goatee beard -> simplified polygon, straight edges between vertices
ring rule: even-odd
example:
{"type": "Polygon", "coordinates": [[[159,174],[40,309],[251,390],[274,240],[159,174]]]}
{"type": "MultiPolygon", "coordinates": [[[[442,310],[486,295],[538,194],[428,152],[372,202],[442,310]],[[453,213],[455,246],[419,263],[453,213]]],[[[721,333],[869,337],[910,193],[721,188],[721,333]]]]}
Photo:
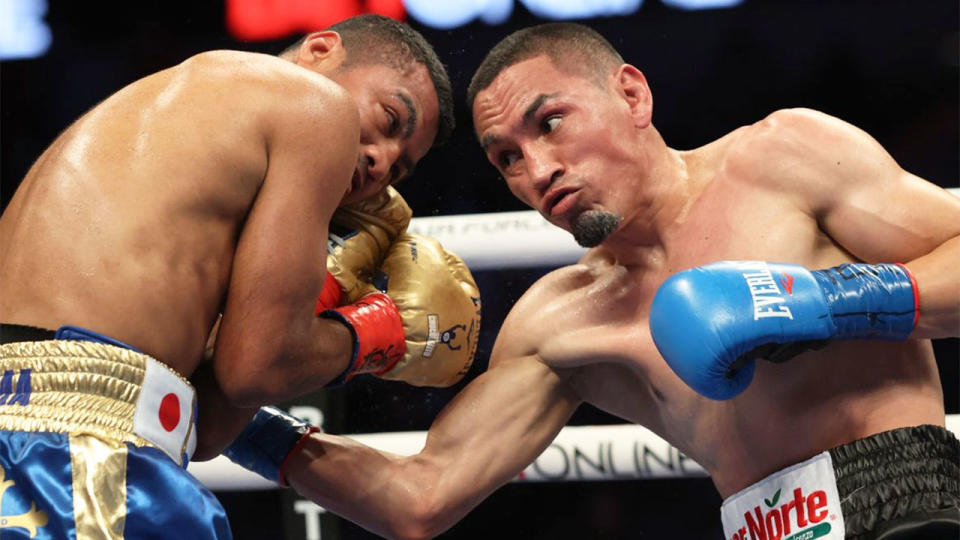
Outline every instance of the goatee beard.
{"type": "Polygon", "coordinates": [[[607,237],[617,229],[623,218],[620,216],[607,211],[599,210],[589,210],[582,213],[574,220],[572,232],[575,240],[580,246],[591,248],[596,246],[603,242],[607,237]]]}

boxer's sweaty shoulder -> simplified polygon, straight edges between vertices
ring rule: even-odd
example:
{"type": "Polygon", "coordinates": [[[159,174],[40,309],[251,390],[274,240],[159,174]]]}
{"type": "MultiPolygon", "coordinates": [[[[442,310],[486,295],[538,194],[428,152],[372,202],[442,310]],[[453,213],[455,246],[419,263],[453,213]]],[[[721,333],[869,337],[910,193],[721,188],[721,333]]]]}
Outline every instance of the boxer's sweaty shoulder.
{"type": "Polygon", "coordinates": [[[893,163],[889,156],[878,158],[879,144],[857,128],[839,119],[814,110],[799,108],[777,110],[755,123],[739,129],[721,139],[723,171],[724,177],[750,183],[754,186],[776,192],[777,196],[789,198],[794,205],[801,210],[816,213],[816,208],[811,206],[814,200],[822,198],[819,192],[832,182],[841,182],[841,174],[848,168],[859,167],[862,172],[880,173],[880,168],[893,163]],[[869,160],[862,156],[872,156],[869,160]]]}
{"type": "Polygon", "coordinates": [[[304,134],[322,118],[327,103],[335,120],[351,116],[341,110],[349,100],[340,88],[320,76],[278,58],[238,52],[217,51],[198,55],[180,64],[130,84],[89,111],[56,139],[30,170],[0,221],[0,247],[3,281],[0,285],[0,320],[46,327],[70,324],[88,327],[136,346],[188,374],[201,357],[205,339],[222,304],[237,243],[248,215],[265,182],[273,149],[304,134]]]}
{"type": "Polygon", "coordinates": [[[534,356],[567,379],[579,397],[595,406],[626,419],[643,424],[652,429],[659,429],[662,423],[657,417],[657,397],[651,379],[662,379],[658,372],[665,369],[649,337],[645,308],[653,291],[647,286],[643,270],[618,264],[609,253],[597,248],[588,253],[579,263],[553,271],[534,284],[514,306],[501,328],[490,364],[503,359],[534,356]]]}
{"type": "Polygon", "coordinates": [[[501,329],[501,334],[508,333],[508,337],[501,340],[517,348],[518,354],[538,354],[546,364],[560,368],[600,362],[628,362],[622,345],[640,326],[636,325],[638,306],[642,304],[641,293],[634,276],[624,267],[602,256],[589,255],[579,264],[568,266],[549,273],[532,286],[517,303],[501,329]]]}

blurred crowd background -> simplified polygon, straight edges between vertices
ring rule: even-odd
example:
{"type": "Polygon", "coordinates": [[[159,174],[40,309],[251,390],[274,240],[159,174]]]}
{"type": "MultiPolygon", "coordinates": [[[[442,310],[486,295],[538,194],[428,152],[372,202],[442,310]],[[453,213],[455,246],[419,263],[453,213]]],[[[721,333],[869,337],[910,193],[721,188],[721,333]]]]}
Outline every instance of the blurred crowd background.
{"type": "MultiPolygon", "coordinates": [[[[490,47],[513,30],[561,16],[589,24],[610,40],[626,59],[645,73],[654,95],[654,122],[670,147],[692,149],[782,107],[812,107],[847,120],[872,134],[905,169],[944,187],[958,187],[958,19],[958,3],[939,0],[855,1],[613,1],[474,0],[461,2],[381,0],[237,0],[96,2],[4,0],[0,5],[0,49],[9,50],[14,37],[37,33],[36,57],[7,54],[0,66],[0,201],[5,206],[27,169],[59,132],[95,104],[128,83],[205,50],[222,48],[276,54],[304,32],[360,12],[382,12],[406,20],[432,42],[449,70],[457,99],[457,132],[444,149],[428,156],[400,189],[418,216],[525,210],[485,160],[474,138],[463,96],[472,73],[490,47]],[[483,19],[470,16],[471,6],[489,6],[483,19]],[[423,15],[456,13],[439,22],[423,15]]],[[[718,495],[708,479],[512,484],[502,488],[442,537],[451,539],[721,538],[718,495]]],[[[422,389],[365,377],[341,389],[320,392],[297,401],[322,407],[328,432],[351,433],[423,430],[457,390],[483,370],[501,320],[522,291],[551,268],[476,272],[483,299],[483,327],[477,360],[464,381],[450,389],[422,389]]],[[[368,532],[331,515],[322,513],[316,530],[290,491],[218,492],[230,514],[236,538],[372,538],[368,532]]],[[[948,414],[960,413],[958,342],[954,339],[935,342],[948,414]]],[[[570,422],[583,426],[623,422],[585,405],[570,422]]]]}

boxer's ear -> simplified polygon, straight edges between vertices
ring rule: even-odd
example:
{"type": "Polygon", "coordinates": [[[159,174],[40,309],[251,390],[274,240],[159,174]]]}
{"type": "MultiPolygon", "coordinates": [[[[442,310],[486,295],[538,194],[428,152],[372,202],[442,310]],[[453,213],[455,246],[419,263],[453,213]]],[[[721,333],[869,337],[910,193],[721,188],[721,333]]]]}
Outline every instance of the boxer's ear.
{"type": "Polygon", "coordinates": [[[622,64],[613,77],[616,91],[626,102],[633,118],[635,126],[642,129],[650,125],[652,117],[653,101],[652,94],[644,75],[640,70],[629,64],[622,64]]]}
{"type": "Polygon", "coordinates": [[[312,33],[305,37],[298,51],[295,62],[301,65],[308,67],[322,74],[328,73],[338,68],[346,59],[346,50],[343,46],[342,37],[335,31],[328,30],[312,33]]]}

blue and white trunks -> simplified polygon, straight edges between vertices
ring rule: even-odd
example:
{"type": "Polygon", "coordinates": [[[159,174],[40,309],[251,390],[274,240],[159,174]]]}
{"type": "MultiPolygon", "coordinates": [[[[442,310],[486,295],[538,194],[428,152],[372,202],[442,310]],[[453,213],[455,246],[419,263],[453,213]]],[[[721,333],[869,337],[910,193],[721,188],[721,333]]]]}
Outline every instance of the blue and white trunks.
{"type": "MultiPolygon", "coordinates": [[[[212,539],[232,538],[225,512],[214,495],[184,469],[196,445],[196,396],[193,388],[185,379],[162,363],[123,344],[83,329],[60,330],[54,338],[31,341],[16,341],[0,344],[0,538],[212,539]]],[[[9,331],[0,333],[0,342],[12,341],[9,331]]]]}

